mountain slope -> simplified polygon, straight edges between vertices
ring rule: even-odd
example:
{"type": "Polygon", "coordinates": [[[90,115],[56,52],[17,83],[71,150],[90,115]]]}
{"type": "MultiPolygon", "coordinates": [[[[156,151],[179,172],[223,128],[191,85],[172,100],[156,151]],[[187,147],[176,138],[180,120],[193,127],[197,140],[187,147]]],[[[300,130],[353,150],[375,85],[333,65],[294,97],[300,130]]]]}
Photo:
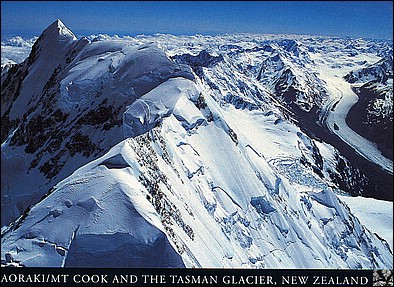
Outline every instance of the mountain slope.
{"type": "Polygon", "coordinates": [[[170,78],[180,77],[193,78],[188,67],[175,64],[168,60],[161,49],[153,45],[133,47],[115,41],[103,42],[89,42],[85,37],[78,40],[57,20],[44,31],[35,44],[29,57],[22,63],[9,71],[2,87],[2,107],[5,111],[2,115],[2,166],[5,171],[2,175],[2,194],[3,202],[2,225],[7,224],[18,217],[26,208],[46,194],[51,186],[72,173],[78,167],[103,154],[107,149],[123,139],[122,115],[128,105],[144,94],[170,78]],[[26,191],[26,184],[31,188],[26,191]]]}
{"type": "Polygon", "coordinates": [[[306,71],[313,63],[306,46],[296,41],[275,39],[259,41],[246,35],[212,38],[196,36],[186,39],[165,35],[118,39],[99,38],[77,40],[60,21],[55,21],[39,38],[26,61],[8,70],[2,94],[6,107],[2,116],[2,172],[2,242],[2,264],[22,266],[105,267],[230,267],[265,268],[387,268],[392,267],[392,250],[382,236],[371,233],[338,197],[337,193],[361,194],[369,179],[362,173],[334,147],[316,138],[309,137],[297,118],[296,109],[311,114],[325,102],[327,90],[316,71],[306,71]],[[41,55],[53,55],[51,48],[66,42],[54,57],[43,65],[41,55]],[[299,90],[294,98],[279,93],[275,85],[280,82],[280,89],[299,90]],[[40,82],[33,89],[33,97],[28,92],[32,80],[40,82]],[[291,74],[285,79],[285,64],[291,74]],[[39,74],[40,64],[44,72],[39,74]]]}
{"type": "MultiPolygon", "coordinates": [[[[35,206],[3,234],[2,252],[10,252],[15,261],[27,266],[91,266],[94,258],[101,258],[100,266],[128,266],[137,267],[155,264],[159,260],[151,256],[148,263],[138,260],[138,253],[131,256],[122,249],[135,250],[135,240],[144,244],[138,248],[147,254],[160,254],[164,244],[155,244],[161,237],[149,229],[149,224],[139,222],[155,222],[155,228],[164,230],[171,245],[165,244],[164,250],[169,250],[163,266],[176,267],[183,262],[188,267],[229,267],[233,266],[273,268],[278,265],[284,268],[324,268],[328,266],[339,268],[382,268],[391,264],[391,253],[387,244],[382,242],[362,226],[333,192],[319,177],[301,167],[297,160],[289,157],[279,160],[266,160],[264,149],[252,139],[242,136],[236,144],[217,122],[199,126],[196,131],[190,133],[181,123],[192,111],[195,117],[203,118],[193,103],[184,96],[179,99],[173,115],[163,120],[160,126],[143,135],[125,140],[115,147],[106,155],[79,169],[70,177],[58,184],[45,199],[35,206]],[[111,244],[104,244],[111,239],[111,244]]],[[[269,116],[265,121],[272,121],[269,116]]]]}
{"type": "Polygon", "coordinates": [[[393,144],[393,60],[392,56],[387,56],[375,63],[363,69],[352,71],[344,77],[348,82],[353,83],[353,89],[359,98],[358,102],[350,111],[347,120],[350,126],[360,134],[377,144],[384,155],[392,160],[393,156],[392,148],[393,144]]]}

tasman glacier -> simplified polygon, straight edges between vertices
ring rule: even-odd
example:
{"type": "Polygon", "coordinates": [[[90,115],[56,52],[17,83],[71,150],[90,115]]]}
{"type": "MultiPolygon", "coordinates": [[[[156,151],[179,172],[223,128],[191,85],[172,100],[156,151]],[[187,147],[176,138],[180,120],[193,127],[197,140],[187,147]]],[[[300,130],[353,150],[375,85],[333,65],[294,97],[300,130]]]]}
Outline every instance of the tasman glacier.
{"type": "MultiPolygon", "coordinates": [[[[183,36],[162,35],[129,37],[90,36],[79,39],[58,19],[46,29],[33,45],[30,55],[20,64],[7,65],[2,74],[2,237],[1,250],[2,266],[81,267],[294,268],[392,268],[392,245],[384,235],[368,230],[339,195],[361,195],[364,188],[368,188],[369,179],[333,146],[308,133],[300,124],[297,113],[323,109],[330,96],[330,89],[317,72],[309,69],[317,55],[308,44],[308,36],[297,41],[273,35],[183,36]]],[[[373,51],[364,51],[364,60],[345,72],[375,64],[381,57],[373,51]]]]}

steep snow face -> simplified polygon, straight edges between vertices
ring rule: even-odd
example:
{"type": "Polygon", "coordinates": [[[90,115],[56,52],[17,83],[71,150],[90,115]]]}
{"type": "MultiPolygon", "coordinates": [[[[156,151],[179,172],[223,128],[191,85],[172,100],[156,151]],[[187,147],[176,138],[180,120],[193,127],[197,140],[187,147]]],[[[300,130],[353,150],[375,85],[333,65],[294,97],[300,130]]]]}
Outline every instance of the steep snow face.
{"type": "Polygon", "coordinates": [[[123,115],[123,125],[124,135],[126,138],[133,137],[146,133],[158,124],[163,118],[168,116],[172,113],[176,103],[180,96],[184,94],[197,94],[198,90],[192,81],[184,78],[172,78],[152,90],[141,97],[130,106],[127,109],[123,115]]]}
{"type": "Polygon", "coordinates": [[[358,217],[361,223],[372,232],[373,232],[386,239],[388,244],[390,245],[391,250],[393,250],[393,241],[392,222],[393,206],[392,202],[378,200],[369,198],[359,197],[352,197],[345,195],[341,195],[340,199],[348,204],[353,214],[358,217]]]}
{"type": "MultiPolygon", "coordinates": [[[[30,55],[23,63],[10,69],[2,84],[2,165],[5,171],[2,175],[2,225],[7,224],[18,217],[27,207],[36,202],[55,184],[69,175],[78,167],[103,154],[124,138],[122,125],[123,115],[127,107],[145,94],[171,79],[179,79],[165,85],[170,91],[160,87],[155,93],[160,93],[155,102],[143,99],[139,102],[151,103],[147,125],[152,126],[171,111],[179,96],[171,94],[175,91],[182,91],[194,77],[189,67],[175,63],[168,58],[162,49],[151,43],[139,45],[131,41],[90,41],[85,38],[77,39],[60,21],[56,21],[45,30],[34,45],[30,55]]],[[[144,117],[140,112],[139,116],[144,117]]]]}
{"type": "MultiPolygon", "coordinates": [[[[10,69],[2,80],[2,150],[1,165],[7,171],[2,176],[2,206],[5,211],[2,218],[2,224],[9,222],[15,218],[32,203],[37,201],[45,192],[37,192],[38,186],[42,186],[43,176],[33,172],[29,176],[29,166],[33,159],[30,155],[32,149],[26,147],[24,152],[19,146],[27,144],[26,140],[23,144],[17,145],[13,137],[20,133],[22,137],[30,137],[31,145],[36,145],[37,150],[42,143],[38,138],[42,135],[41,119],[51,113],[50,109],[43,112],[37,103],[42,102],[44,88],[47,90],[54,71],[64,59],[65,55],[76,40],[75,36],[59,21],[54,21],[42,34],[35,43],[29,56],[23,63],[10,69]],[[23,117],[33,119],[30,123],[30,129],[26,129],[29,121],[22,122],[23,117]],[[18,146],[11,153],[11,146],[18,146]],[[26,202],[20,197],[31,198],[26,202]],[[32,190],[26,191],[26,186],[30,186],[32,190]],[[27,174],[26,180],[21,180],[27,174]],[[33,116],[34,111],[37,115],[33,116]]],[[[56,126],[52,123],[45,126],[56,128],[56,126]]]]}
{"type": "Polygon", "coordinates": [[[120,145],[110,152],[107,158],[95,165],[91,164],[74,174],[70,179],[63,181],[53,188],[50,196],[32,209],[30,214],[34,217],[33,221],[21,219],[22,225],[15,230],[19,230],[6,240],[14,241],[13,248],[25,250],[21,263],[27,266],[74,267],[105,267],[109,266],[152,267],[180,267],[184,266],[180,257],[168,242],[158,216],[153,207],[147,201],[142,193],[143,187],[136,176],[138,172],[134,166],[130,166],[123,156],[132,162],[133,153],[120,145]],[[24,234],[22,241],[14,236],[20,232],[24,234]]]}
{"type": "MultiPolygon", "coordinates": [[[[321,75],[338,60],[340,76],[377,60],[388,45],[354,41],[355,47],[344,47],[348,40],[327,38],[249,35],[175,37],[170,35],[127,37],[123,38],[104,36],[77,39],[56,21],[47,31],[54,31],[55,43],[67,38],[68,51],[60,50],[48,80],[29,72],[36,71],[42,56],[54,43],[43,49],[34,49],[25,62],[10,69],[2,85],[2,98],[7,104],[1,119],[5,136],[2,141],[2,215],[6,215],[2,229],[2,264],[25,266],[104,267],[219,267],[276,268],[392,268],[392,254],[386,233],[375,229],[371,233],[366,222],[360,221],[336,194],[360,194],[368,179],[332,146],[308,136],[300,125],[295,112],[312,113],[323,111],[331,97],[331,87],[321,75]],[[21,108],[14,105],[33,76],[40,81],[41,91],[21,108]],[[326,69],[316,70],[316,62],[326,69]]],[[[48,62],[42,69],[49,70],[48,62]]]]}
{"type": "Polygon", "coordinates": [[[167,58],[161,49],[152,43],[139,46],[133,46],[127,43],[119,41],[107,41],[105,42],[92,42],[81,51],[71,64],[71,68],[68,74],[60,83],[60,96],[59,105],[63,112],[70,112],[79,107],[91,102],[94,97],[97,93],[106,93],[107,98],[122,99],[128,99],[130,103],[137,98],[148,92],[163,82],[174,77],[184,77],[189,79],[193,79],[190,69],[184,66],[176,65],[167,58]]]}
{"type": "Polygon", "coordinates": [[[14,102],[13,107],[9,113],[10,120],[17,118],[21,113],[25,112],[26,104],[30,101],[37,101],[40,97],[43,90],[44,86],[48,81],[59,64],[76,40],[75,35],[69,30],[68,30],[60,20],[57,20],[46,29],[44,31],[34,44],[31,52],[27,60],[28,64],[28,75],[24,78],[18,98],[14,102]]]}
{"type": "MultiPolygon", "coordinates": [[[[392,254],[387,244],[366,229],[335,194],[327,182],[300,162],[301,152],[307,158],[313,158],[313,143],[296,127],[285,121],[279,122],[274,130],[270,129],[277,118],[272,114],[263,115],[260,111],[238,110],[231,106],[221,108],[214,100],[207,98],[204,105],[197,107],[197,97],[193,93],[180,96],[171,115],[163,119],[160,125],[142,135],[124,140],[102,157],[77,170],[73,175],[56,185],[48,196],[3,232],[2,259],[9,252],[13,261],[26,266],[98,266],[94,258],[102,258],[101,266],[228,267],[269,268],[372,268],[385,268],[392,265],[392,254]],[[260,130],[271,137],[265,143],[257,134],[260,130]],[[291,135],[286,137],[290,142],[282,142],[281,137],[289,131],[291,135]],[[271,141],[277,145],[278,149],[266,148],[271,141]],[[252,125],[248,121],[257,116],[261,119],[252,125]],[[251,128],[243,133],[245,125],[251,128]]],[[[321,148],[324,158],[334,158],[333,150],[328,147],[321,148]]]]}
{"type": "Polygon", "coordinates": [[[1,115],[6,114],[8,122],[16,119],[19,115],[25,111],[29,102],[37,101],[40,97],[43,89],[45,85],[72,45],[76,41],[76,37],[64,25],[60,20],[57,20],[44,30],[40,37],[36,40],[27,59],[2,79],[2,100],[1,115]],[[10,79],[13,75],[17,75],[18,79],[10,79]],[[10,107],[12,102],[13,108],[10,107]],[[11,91],[8,91],[10,86],[11,91]]]}

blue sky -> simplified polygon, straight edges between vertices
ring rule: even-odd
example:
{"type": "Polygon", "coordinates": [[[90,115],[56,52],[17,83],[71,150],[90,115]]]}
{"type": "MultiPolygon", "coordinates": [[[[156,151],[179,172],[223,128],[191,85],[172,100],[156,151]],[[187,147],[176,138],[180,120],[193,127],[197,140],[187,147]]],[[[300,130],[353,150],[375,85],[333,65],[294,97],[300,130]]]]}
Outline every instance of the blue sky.
{"type": "Polygon", "coordinates": [[[240,33],[270,33],[277,34],[282,33],[339,36],[364,37],[382,39],[392,39],[393,29],[393,1],[1,1],[1,23],[2,37],[7,36],[21,35],[26,36],[38,35],[49,25],[58,18],[78,36],[102,33],[125,35],[168,33],[178,35],[240,33]]]}

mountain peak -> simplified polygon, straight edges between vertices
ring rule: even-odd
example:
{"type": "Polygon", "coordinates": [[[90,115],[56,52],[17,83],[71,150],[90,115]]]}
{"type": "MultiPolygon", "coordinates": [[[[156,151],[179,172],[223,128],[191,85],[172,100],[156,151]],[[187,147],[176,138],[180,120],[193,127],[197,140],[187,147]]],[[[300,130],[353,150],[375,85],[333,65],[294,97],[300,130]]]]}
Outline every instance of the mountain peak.
{"type": "Polygon", "coordinates": [[[67,36],[72,38],[74,40],[78,39],[76,37],[71,30],[68,29],[60,19],[57,19],[43,31],[42,35],[45,35],[49,37],[67,36]]]}

